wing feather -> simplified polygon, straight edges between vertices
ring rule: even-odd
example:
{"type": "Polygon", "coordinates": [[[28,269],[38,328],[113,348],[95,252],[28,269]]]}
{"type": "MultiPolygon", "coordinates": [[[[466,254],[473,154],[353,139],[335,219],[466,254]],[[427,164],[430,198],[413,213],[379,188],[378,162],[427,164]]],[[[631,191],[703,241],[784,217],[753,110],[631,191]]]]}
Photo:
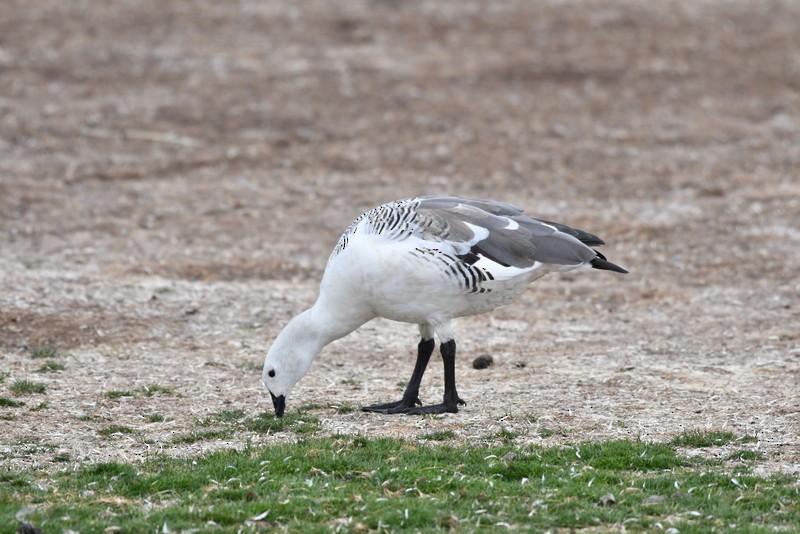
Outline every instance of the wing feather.
{"type": "Polygon", "coordinates": [[[425,240],[437,242],[448,241],[461,256],[470,254],[482,256],[505,267],[529,268],[537,262],[559,265],[576,265],[590,261],[598,255],[581,240],[597,243],[603,242],[594,235],[559,224],[534,219],[525,215],[521,209],[513,205],[499,202],[471,200],[458,197],[423,197],[419,202],[416,219],[426,222],[417,226],[420,231],[414,233],[425,240]],[[474,227],[485,229],[485,232],[475,232],[474,227]]]}

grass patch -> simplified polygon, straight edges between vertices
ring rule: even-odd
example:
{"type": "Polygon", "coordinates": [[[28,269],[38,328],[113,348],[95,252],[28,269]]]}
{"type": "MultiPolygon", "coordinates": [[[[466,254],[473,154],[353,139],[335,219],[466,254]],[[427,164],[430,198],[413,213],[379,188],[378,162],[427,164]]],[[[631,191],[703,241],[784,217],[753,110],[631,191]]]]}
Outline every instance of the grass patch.
{"type": "Polygon", "coordinates": [[[25,379],[18,379],[10,387],[10,391],[16,396],[20,396],[34,394],[44,394],[46,391],[46,385],[25,379]]]}
{"type": "Polygon", "coordinates": [[[224,450],[185,460],[158,456],[139,464],[103,463],[51,474],[47,484],[28,483],[38,479],[33,467],[23,473],[4,473],[4,498],[0,507],[0,524],[15,525],[14,514],[23,507],[37,504],[26,519],[46,532],[101,532],[113,525],[125,532],[151,532],[154,526],[167,525],[171,531],[257,532],[268,531],[314,532],[421,531],[441,530],[505,532],[509,529],[617,531],[623,523],[629,531],[662,531],[669,527],[684,533],[736,530],[736,524],[750,532],[792,531],[800,521],[797,481],[788,477],[763,478],[726,470],[723,466],[698,465],[676,453],[672,445],[622,441],[582,444],[575,447],[524,447],[422,443],[387,438],[327,437],[241,450],[224,450]]]}
{"type": "Polygon", "coordinates": [[[308,402],[297,407],[296,409],[298,412],[305,413],[312,411],[318,410],[322,410],[327,408],[331,406],[329,405],[320,403],[312,402],[308,402]]]}
{"type": "Polygon", "coordinates": [[[104,395],[109,398],[113,399],[127,397],[135,397],[139,395],[146,397],[150,397],[163,395],[167,396],[176,394],[173,388],[156,384],[146,385],[135,390],[108,390],[104,395]]]}
{"type": "Polygon", "coordinates": [[[764,455],[761,451],[744,450],[740,450],[732,453],[727,457],[728,460],[737,461],[752,461],[764,459],[764,455]]]}
{"type": "Polygon", "coordinates": [[[257,361],[248,361],[237,365],[238,368],[248,371],[256,371],[261,372],[263,369],[263,360],[259,360],[257,361]]]}
{"type": "Polygon", "coordinates": [[[6,397],[0,397],[0,407],[20,407],[25,405],[25,403],[21,401],[17,401],[6,397]]]}
{"type": "Polygon", "coordinates": [[[672,445],[690,448],[701,448],[726,445],[737,439],[733,433],[725,431],[715,431],[685,431],[681,434],[675,437],[671,442],[672,445]]]}
{"type": "Polygon", "coordinates": [[[172,439],[172,443],[177,444],[192,444],[200,441],[221,440],[230,439],[233,435],[233,431],[230,429],[217,429],[215,430],[196,431],[176,436],[172,439]]]}
{"type": "Polygon", "coordinates": [[[268,434],[286,431],[292,431],[298,434],[310,434],[319,430],[320,426],[318,418],[298,411],[279,418],[268,412],[265,412],[244,421],[244,427],[248,430],[261,434],[268,434]]]}
{"type": "Polygon", "coordinates": [[[161,395],[175,395],[175,390],[168,386],[163,386],[156,384],[149,384],[151,385],[141,387],[134,390],[128,389],[112,389],[102,394],[111,399],[119,399],[125,397],[136,397],[140,396],[147,397],[155,397],[161,395]]]}
{"type": "Polygon", "coordinates": [[[66,369],[66,368],[62,363],[54,361],[49,361],[42,364],[37,370],[39,372],[53,372],[62,371],[66,369]]]}
{"type": "Polygon", "coordinates": [[[436,431],[420,435],[418,439],[425,441],[445,441],[450,440],[456,438],[456,434],[451,430],[447,430],[443,431],[436,431]]]}
{"type": "Polygon", "coordinates": [[[356,412],[360,409],[358,407],[355,403],[348,401],[343,401],[339,403],[333,404],[331,406],[336,414],[346,414],[356,412]]]}
{"type": "Polygon", "coordinates": [[[14,473],[4,472],[0,474],[0,485],[7,485],[10,489],[11,487],[20,488],[26,488],[30,486],[29,482],[22,477],[14,473]]]}
{"type": "Polygon", "coordinates": [[[743,444],[748,443],[754,443],[758,441],[758,437],[754,434],[755,435],[746,434],[739,438],[738,441],[743,444]]]}
{"type": "Polygon", "coordinates": [[[0,372],[0,384],[4,383],[7,377],[8,378],[10,376],[10,372],[5,371],[1,371],[3,372],[0,372]]]}
{"type": "Polygon", "coordinates": [[[136,431],[132,428],[127,426],[115,424],[104,428],[99,431],[100,434],[104,436],[111,436],[117,434],[134,434],[136,431]]]}
{"type": "Polygon", "coordinates": [[[222,440],[230,439],[237,430],[255,432],[261,434],[269,434],[283,432],[292,432],[301,436],[313,434],[321,428],[318,419],[299,410],[281,418],[275,417],[271,412],[265,412],[252,417],[247,417],[246,412],[240,409],[224,410],[211,416],[196,420],[197,425],[205,428],[172,437],[172,444],[189,444],[201,441],[222,440]]]}
{"type": "Polygon", "coordinates": [[[154,423],[163,422],[167,419],[161,414],[156,413],[152,413],[145,417],[146,422],[150,423],[154,423]]]}
{"type": "Polygon", "coordinates": [[[23,455],[37,454],[50,452],[56,449],[58,447],[51,443],[47,443],[40,438],[33,436],[20,439],[14,444],[16,452],[23,455]]]}
{"type": "Polygon", "coordinates": [[[213,418],[217,421],[224,423],[235,423],[240,421],[245,418],[246,414],[244,410],[238,409],[232,410],[224,410],[214,415],[213,418]]]}
{"type": "Polygon", "coordinates": [[[544,439],[552,436],[556,434],[557,433],[555,430],[547,428],[542,428],[539,432],[539,436],[544,439]]]}
{"type": "Polygon", "coordinates": [[[150,397],[160,395],[166,395],[164,396],[172,395],[175,393],[174,389],[168,386],[163,386],[156,384],[152,384],[145,386],[141,387],[138,391],[142,393],[146,397],[150,397]]]}
{"type": "Polygon", "coordinates": [[[34,359],[55,358],[58,354],[56,349],[52,347],[43,347],[32,350],[31,354],[31,358],[34,359]]]}
{"type": "Polygon", "coordinates": [[[134,392],[129,390],[110,390],[104,393],[107,398],[114,399],[126,397],[131,397],[135,396],[134,392]]]}
{"type": "Polygon", "coordinates": [[[502,429],[492,436],[492,438],[503,442],[511,442],[521,434],[517,431],[513,431],[506,429],[502,429]]]}

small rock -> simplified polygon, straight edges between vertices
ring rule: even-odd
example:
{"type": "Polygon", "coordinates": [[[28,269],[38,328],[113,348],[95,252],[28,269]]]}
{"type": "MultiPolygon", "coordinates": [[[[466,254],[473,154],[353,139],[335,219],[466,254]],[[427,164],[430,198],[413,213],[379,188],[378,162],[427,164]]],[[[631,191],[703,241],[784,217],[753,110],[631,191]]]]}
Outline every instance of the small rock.
{"type": "Polygon", "coordinates": [[[474,359],[473,364],[472,363],[474,369],[484,369],[490,367],[493,363],[493,356],[486,354],[481,355],[474,359]]]}
{"type": "Polygon", "coordinates": [[[512,452],[508,452],[499,459],[503,462],[508,463],[513,461],[517,458],[516,454],[512,452]]]}
{"type": "Polygon", "coordinates": [[[662,495],[653,495],[644,500],[643,503],[645,505],[653,505],[658,504],[666,500],[667,497],[662,495]]]}
{"type": "Polygon", "coordinates": [[[609,493],[600,497],[599,502],[598,500],[598,505],[604,507],[614,505],[617,501],[614,495],[609,493]]]}
{"type": "Polygon", "coordinates": [[[112,525],[107,527],[103,530],[104,534],[121,534],[123,531],[122,527],[114,525],[112,525]]]}

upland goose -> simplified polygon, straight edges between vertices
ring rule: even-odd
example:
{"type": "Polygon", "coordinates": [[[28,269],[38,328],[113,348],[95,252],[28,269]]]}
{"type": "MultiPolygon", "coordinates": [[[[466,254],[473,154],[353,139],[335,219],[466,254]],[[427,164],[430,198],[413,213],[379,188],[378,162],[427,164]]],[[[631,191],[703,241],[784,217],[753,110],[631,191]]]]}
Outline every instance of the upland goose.
{"type": "Polygon", "coordinates": [[[529,217],[518,207],[502,202],[443,196],[429,196],[395,201],[377,207],[361,215],[345,230],[328,260],[317,301],[312,307],[293,318],[279,334],[266,354],[262,380],[271,395],[276,416],[283,416],[287,398],[295,385],[308,371],[314,359],[323,347],[377,317],[419,325],[420,336],[415,367],[401,400],[362,407],[366,412],[418,414],[453,412],[466,403],[457,394],[454,365],[456,348],[451,318],[480,314],[510,303],[522,294],[531,282],[550,272],[571,270],[583,266],[620,273],[628,273],[590,247],[602,245],[603,241],[595,235],[560,224],[529,217]],[[423,406],[419,396],[420,383],[435,346],[434,334],[438,335],[444,366],[444,396],[443,403],[423,406]]]}

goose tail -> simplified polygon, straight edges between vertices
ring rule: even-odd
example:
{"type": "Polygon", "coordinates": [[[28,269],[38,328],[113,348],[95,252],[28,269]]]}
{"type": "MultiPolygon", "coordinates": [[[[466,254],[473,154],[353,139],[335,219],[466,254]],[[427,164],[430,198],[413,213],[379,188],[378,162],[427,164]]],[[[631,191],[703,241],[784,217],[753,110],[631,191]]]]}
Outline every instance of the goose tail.
{"type": "Polygon", "coordinates": [[[597,256],[589,262],[593,269],[606,270],[620,273],[624,274],[628,274],[627,270],[607,260],[604,255],[596,251],[597,256]]]}

